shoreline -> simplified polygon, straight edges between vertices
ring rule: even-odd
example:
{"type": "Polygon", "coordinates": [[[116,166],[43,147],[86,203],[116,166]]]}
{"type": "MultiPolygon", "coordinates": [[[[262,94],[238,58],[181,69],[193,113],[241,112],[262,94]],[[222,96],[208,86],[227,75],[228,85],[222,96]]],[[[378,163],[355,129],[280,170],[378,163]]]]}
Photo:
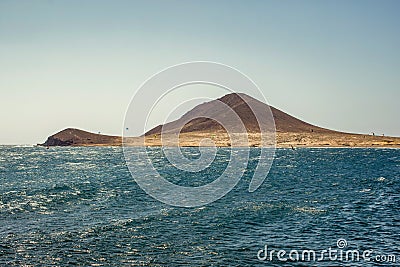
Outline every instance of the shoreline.
{"type": "MultiPolygon", "coordinates": [[[[310,148],[317,149],[337,149],[341,148],[346,149],[361,149],[365,148],[382,149],[400,149],[400,145],[374,146],[317,146],[314,145],[310,146],[294,146],[293,148],[290,146],[283,146],[277,145],[274,149],[294,149],[310,148]]],[[[125,146],[121,144],[84,144],[80,145],[60,146],[50,146],[53,147],[70,147],[74,148],[87,147],[116,147],[114,148],[121,147],[144,147],[148,148],[153,147],[155,148],[168,147],[168,146],[156,145],[127,145],[125,146]]],[[[47,148],[46,146],[35,144],[30,145],[0,145],[0,147],[19,147],[23,148],[24,147],[28,148],[33,147],[40,147],[47,148]]],[[[241,148],[239,147],[246,148],[270,148],[268,147],[241,146],[237,146],[233,148],[241,148]]],[[[178,146],[183,148],[198,147],[212,147],[210,146],[178,146]]],[[[233,146],[215,146],[218,148],[227,148],[233,146]]],[[[175,146],[169,146],[170,147],[177,147],[175,146]]]]}
{"type": "Polygon", "coordinates": [[[38,145],[45,147],[61,146],[86,147],[119,146],[129,146],[144,147],[142,146],[157,147],[167,146],[176,147],[208,147],[212,146],[221,147],[265,147],[288,148],[375,148],[400,148],[400,137],[380,136],[350,133],[330,132],[280,132],[261,134],[256,132],[238,133],[229,135],[225,132],[220,131],[210,132],[191,132],[181,133],[178,135],[169,133],[161,135],[157,134],[135,137],[110,136],[97,134],[75,129],[67,129],[48,138],[46,142],[38,145]]]}

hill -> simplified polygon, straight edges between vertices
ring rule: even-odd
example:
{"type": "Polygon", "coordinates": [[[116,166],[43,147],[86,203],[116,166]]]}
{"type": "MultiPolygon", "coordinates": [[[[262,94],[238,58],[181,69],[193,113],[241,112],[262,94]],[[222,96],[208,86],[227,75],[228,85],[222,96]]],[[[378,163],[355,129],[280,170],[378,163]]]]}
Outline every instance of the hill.
{"type": "Polygon", "coordinates": [[[46,146],[72,146],[93,145],[118,145],[122,143],[122,138],[117,136],[112,136],[92,133],[78,129],[70,128],[61,131],[53,135],[49,136],[45,142],[39,145],[46,146]]]}

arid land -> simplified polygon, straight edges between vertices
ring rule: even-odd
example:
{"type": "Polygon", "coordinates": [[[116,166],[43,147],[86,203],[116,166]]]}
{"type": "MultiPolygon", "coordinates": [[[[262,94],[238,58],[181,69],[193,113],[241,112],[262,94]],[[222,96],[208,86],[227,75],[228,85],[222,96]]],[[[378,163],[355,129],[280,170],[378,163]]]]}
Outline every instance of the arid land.
{"type": "Polygon", "coordinates": [[[400,148],[400,137],[380,136],[369,134],[346,133],[319,127],[300,120],[280,110],[259,101],[247,95],[233,93],[212,101],[201,104],[184,114],[180,119],[155,127],[139,137],[128,137],[112,136],[92,133],[78,129],[68,128],[48,137],[42,146],[121,146],[122,144],[130,146],[179,146],[186,147],[209,146],[227,147],[234,146],[266,147],[275,146],[279,148],[316,147],[367,147],[400,148]],[[216,121],[226,119],[227,115],[224,109],[221,109],[221,103],[231,108],[240,118],[245,128],[245,132],[236,132],[231,135],[241,137],[240,141],[231,138],[224,129],[216,121]],[[269,108],[272,120],[264,122],[268,132],[260,131],[260,121],[255,118],[253,111],[262,111],[269,108]],[[208,118],[216,118],[214,120],[208,118]]]}

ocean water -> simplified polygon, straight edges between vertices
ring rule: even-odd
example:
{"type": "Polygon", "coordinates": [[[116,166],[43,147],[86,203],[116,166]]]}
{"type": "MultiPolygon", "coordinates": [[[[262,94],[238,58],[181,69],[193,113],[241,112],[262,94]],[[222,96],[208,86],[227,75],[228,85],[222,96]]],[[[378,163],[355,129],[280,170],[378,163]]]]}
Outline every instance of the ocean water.
{"type": "MultiPolygon", "coordinates": [[[[251,149],[251,159],[244,176],[233,190],[221,199],[206,206],[195,208],[183,208],[168,206],[150,197],[139,187],[131,176],[126,166],[121,148],[50,148],[1,146],[0,151],[0,266],[394,266],[400,262],[400,149],[296,149],[277,149],[273,165],[267,178],[259,189],[251,194],[247,190],[259,151],[256,147],[251,149]],[[285,250],[287,258],[290,251],[314,250],[318,253],[322,250],[335,249],[360,251],[373,250],[372,256],[386,256],[386,262],[378,262],[376,257],[370,261],[324,258],[320,261],[289,259],[283,262],[274,253],[272,258],[263,258],[266,245],[268,254],[273,250],[285,250]],[[387,262],[392,254],[396,262],[387,262]]],[[[229,148],[222,148],[217,151],[220,158],[209,171],[185,176],[167,163],[157,149],[150,151],[158,165],[159,171],[174,183],[190,186],[198,186],[210,181],[225,167],[229,148]]],[[[196,156],[197,148],[185,148],[186,153],[196,156]]],[[[144,175],[140,162],[138,162],[137,175],[144,175]]]]}

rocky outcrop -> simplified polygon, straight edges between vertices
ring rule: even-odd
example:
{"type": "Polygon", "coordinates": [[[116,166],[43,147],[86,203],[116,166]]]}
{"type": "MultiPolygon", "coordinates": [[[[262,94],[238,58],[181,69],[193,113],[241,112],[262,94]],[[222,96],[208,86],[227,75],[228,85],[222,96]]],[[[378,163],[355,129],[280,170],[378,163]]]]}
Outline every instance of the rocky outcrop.
{"type": "Polygon", "coordinates": [[[72,128],[68,128],[61,131],[47,138],[47,139],[44,143],[38,145],[45,146],[89,146],[98,145],[98,146],[105,145],[103,146],[111,145],[115,146],[117,145],[121,145],[122,141],[122,138],[117,136],[113,136],[98,134],[93,133],[77,129],[72,128]]]}
{"type": "Polygon", "coordinates": [[[42,144],[39,145],[46,146],[68,146],[73,145],[73,140],[62,140],[58,138],[53,137],[55,136],[51,136],[47,138],[46,142],[45,142],[42,144]]]}

